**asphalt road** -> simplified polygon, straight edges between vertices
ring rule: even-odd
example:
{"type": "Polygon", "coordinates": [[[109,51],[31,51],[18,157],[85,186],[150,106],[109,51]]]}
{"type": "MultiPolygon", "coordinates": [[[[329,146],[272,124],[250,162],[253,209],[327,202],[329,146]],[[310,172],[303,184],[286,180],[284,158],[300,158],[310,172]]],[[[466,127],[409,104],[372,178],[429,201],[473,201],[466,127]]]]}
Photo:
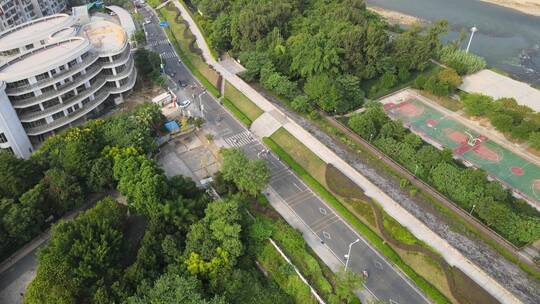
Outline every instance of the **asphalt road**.
{"type": "MultiPolygon", "coordinates": [[[[206,128],[213,130],[215,140],[223,140],[227,145],[241,148],[251,158],[263,157],[267,162],[272,174],[270,185],[273,189],[292,209],[296,214],[324,244],[326,244],[339,260],[345,263],[349,244],[355,240],[360,239],[352,248],[349,268],[361,274],[365,269],[368,273],[366,287],[378,298],[386,303],[401,304],[408,303],[412,304],[429,303],[422,293],[398,270],[362,238],[325,203],[317,196],[287,167],[273,153],[261,153],[265,148],[245,127],[236,120],[209,94],[203,94],[200,101],[203,105],[206,128]]],[[[203,91],[202,87],[194,78],[187,68],[180,62],[176,56],[164,55],[165,71],[176,81],[180,80],[189,85],[185,88],[179,88],[175,91],[180,98],[187,98],[192,100],[190,107],[191,111],[196,111],[200,108],[197,98],[193,99],[191,94],[203,91]],[[190,89],[193,84],[197,89],[190,89]]],[[[159,21],[152,11],[148,9],[139,10],[144,18],[153,21],[145,26],[148,44],[151,49],[162,54],[175,53],[172,47],[168,42],[165,33],[159,25],[159,21]]]]}

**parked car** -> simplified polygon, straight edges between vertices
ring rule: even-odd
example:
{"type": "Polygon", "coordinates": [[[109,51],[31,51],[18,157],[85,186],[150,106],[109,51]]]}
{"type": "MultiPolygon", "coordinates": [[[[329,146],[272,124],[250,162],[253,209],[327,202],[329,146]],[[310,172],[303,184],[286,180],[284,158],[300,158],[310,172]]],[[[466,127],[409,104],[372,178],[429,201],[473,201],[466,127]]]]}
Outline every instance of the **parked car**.
{"type": "Polygon", "coordinates": [[[191,101],[187,99],[179,102],[178,103],[179,107],[181,108],[185,108],[189,106],[191,102],[191,101]]]}

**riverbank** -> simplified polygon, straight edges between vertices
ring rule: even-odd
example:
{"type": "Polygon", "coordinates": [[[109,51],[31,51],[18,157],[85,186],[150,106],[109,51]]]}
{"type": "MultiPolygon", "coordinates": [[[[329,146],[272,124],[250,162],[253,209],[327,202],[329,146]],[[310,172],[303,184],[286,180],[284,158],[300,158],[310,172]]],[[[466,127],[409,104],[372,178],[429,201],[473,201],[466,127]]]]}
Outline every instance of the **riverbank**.
{"type": "Polygon", "coordinates": [[[501,6],[519,11],[523,13],[535,16],[540,16],[540,0],[479,0],[481,1],[501,6]]]}
{"type": "Polygon", "coordinates": [[[368,9],[377,13],[381,15],[388,22],[392,24],[411,25],[413,24],[426,23],[427,21],[417,17],[396,11],[391,10],[383,8],[376,6],[368,6],[368,9]]]}

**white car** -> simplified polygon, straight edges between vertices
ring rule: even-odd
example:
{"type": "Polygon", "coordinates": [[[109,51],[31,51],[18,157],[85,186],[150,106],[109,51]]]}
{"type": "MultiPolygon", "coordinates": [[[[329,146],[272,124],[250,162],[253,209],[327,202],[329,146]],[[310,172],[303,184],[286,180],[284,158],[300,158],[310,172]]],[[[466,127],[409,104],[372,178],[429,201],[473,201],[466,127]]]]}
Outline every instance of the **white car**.
{"type": "Polygon", "coordinates": [[[181,108],[185,108],[189,106],[191,102],[191,101],[187,99],[179,102],[178,103],[179,107],[181,108]]]}

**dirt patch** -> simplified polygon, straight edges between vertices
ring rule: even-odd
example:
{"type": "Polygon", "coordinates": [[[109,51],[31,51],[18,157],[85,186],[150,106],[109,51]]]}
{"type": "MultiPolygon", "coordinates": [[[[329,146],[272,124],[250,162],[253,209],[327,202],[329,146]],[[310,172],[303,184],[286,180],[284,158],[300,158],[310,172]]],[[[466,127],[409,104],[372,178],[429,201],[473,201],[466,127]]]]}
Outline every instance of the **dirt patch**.
{"type": "Polygon", "coordinates": [[[325,179],[326,177],[326,182],[331,191],[340,196],[347,199],[353,199],[366,200],[367,198],[365,195],[363,190],[355,183],[346,176],[339,170],[335,167],[332,164],[327,165],[325,179]]]}

